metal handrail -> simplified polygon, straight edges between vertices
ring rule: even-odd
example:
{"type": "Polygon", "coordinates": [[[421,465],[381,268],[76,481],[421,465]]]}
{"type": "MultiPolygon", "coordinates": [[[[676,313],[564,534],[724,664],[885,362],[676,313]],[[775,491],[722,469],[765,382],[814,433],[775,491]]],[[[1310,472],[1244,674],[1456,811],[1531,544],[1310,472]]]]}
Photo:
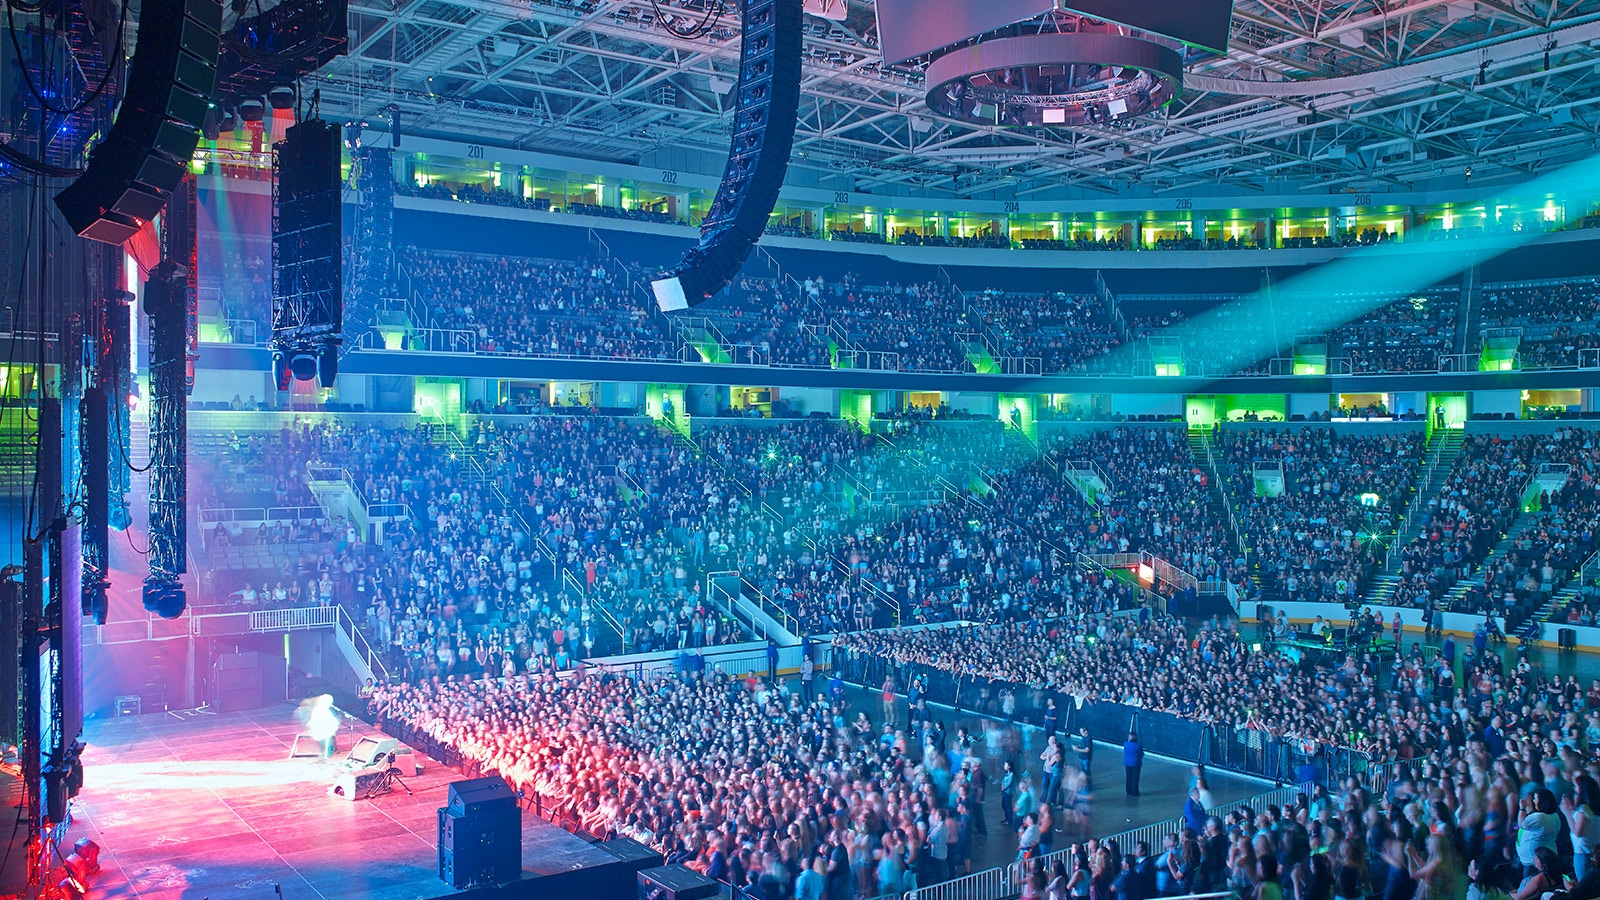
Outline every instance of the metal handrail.
{"type": "Polygon", "coordinates": [[[604,622],[618,635],[620,647],[623,654],[628,652],[629,635],[617,616],[596,595],[584,598],[585,604],[595,611],[600,619],[604,622]]]}
{"type": "Polygon", "coordinates": [[[840,369],[885,371],[901,371],[900,354],[896,351],[883,351],[860,349],[846,349],[842,347],[835,354],[835,368],[840,369]]]}
{"type": "Polygon", "coordinates": [[[1150,567],[1157,582],[1174,586],[1180,590],[1192,588],[1198,591],[1200,587],[1200,580],[1193,574],[1146,551],[1141,551],[1140,556],[1140,565],[1150,567]]]}
{"type": "Polygon", "coordinates": [[[1197,435],[1205,455],[1205,464],[1212,480],[1222,499],[1224,508],[1228,516],[1231,533],[1240,543],[1240,549],[1243,553],[1243,537],[1234,503],[1229,499],[1227,487],[1220,473],[1210,438],[1202,428],[1197,435]]]}
{"type": "Polygon", "coordinates": [[[1415,524],[1415,520],[1431,497],[1425,495],[1424,489],[1432,483],[1433,478],[1442,462],[1445,449],[1452,441],[1450,435],[1455,432],[1446,431],[1439,438],[1429,455],[1418,478],[1414,482],[1419,486],[1401,519],[1395,541],[1389,546],[1384,556],[1384,567],[1388,566],[1394,554],[1402,550],[1402,539],[1410,533],[1415,524]]]}
{"type": "Polygon", "coordinates": [[[744,582],[738,571],[726,570],[717,572],[706,573],[705,577],[706,585],[705,589],[707,605],[713,609],[717,609],[720,605],[713,602],[715,598],[713,591],[719,591],[727,598],[727,602],[720,607],[725,609],[730,617],[742,627],[746,628],[751,635],[761,632],[754,617],[747,614],[741,618],[741,611],[731,592],[717,582],[719,577],[732,577],[740,581],[742,587],[744,582]]]}
{"type": "Polygon", "coordinates": [[[337,611],[337,625],[349,637],[356,652],[366,663],[371,676],[387,682],[389,674],[380,654],[372,648],[366,637],[356,625],[355,621],[346,612],[342,606],[336,605],[331,608],[337,611]]]}
{"type": "Polygon", "coordinates": [[[249,616],[249,627],[251,631],[264,632],[294,630],[337,625],[340,610],[339,606],[299,607],[250,611],[249,616]]]}
{"type": "Polygon", "coordinates": [[[1579,576],[1580,584],[1588,584],[1593,577],[1600,577],[1600,550],[1597,550],[1592,554],[1579,566],[1579,576]]]}
{"type": "Polygon", "coordinates": [[[802,628],[800,622],[785,609],[781,604],[741,576],[741,584],[743,588],[748,589],[753,596],[757,606],[776,618],[788,633],[796,635],[802,634],[802,628]]]}

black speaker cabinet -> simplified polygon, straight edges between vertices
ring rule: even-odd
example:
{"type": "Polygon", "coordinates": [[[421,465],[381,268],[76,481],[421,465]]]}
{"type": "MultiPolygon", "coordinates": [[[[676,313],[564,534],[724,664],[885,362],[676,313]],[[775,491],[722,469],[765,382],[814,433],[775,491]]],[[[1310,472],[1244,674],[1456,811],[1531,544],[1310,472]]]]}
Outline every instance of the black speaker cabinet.
{"type": "Polygon", "coordinates": [[[495,775],[452,782],[448,787],[447,807],[451,813],[460,816],[467,816],[486,810],[495,808],[516,807],[516,795],[502,777],[495,775]]]}
{"type": "Polygon", "coordinates": [[[720,885],[715,881],[682,865],[671,865],[640,871],[637,875],[637,900],[704,900],[718,896],[720,885]]]}
{"type": "Polygon", "coordinates": [[[636,868],[640,870],[658,867],[663,864],[663,858],[661,854],[638,842],[626,837],[616,837],[596,845],[602,850],[621,861],[629,863],[644,863],[636,868]]]}
{"type": "Polygon", "coordinates": [[[453,888],[462,889],[472,885],[503,884],[519,879],[521,872],[521,809],[513,804],[510,808],[481,810],[469,815],[458,815],[445,808],[438,808],[438,876],[453,888]]]}

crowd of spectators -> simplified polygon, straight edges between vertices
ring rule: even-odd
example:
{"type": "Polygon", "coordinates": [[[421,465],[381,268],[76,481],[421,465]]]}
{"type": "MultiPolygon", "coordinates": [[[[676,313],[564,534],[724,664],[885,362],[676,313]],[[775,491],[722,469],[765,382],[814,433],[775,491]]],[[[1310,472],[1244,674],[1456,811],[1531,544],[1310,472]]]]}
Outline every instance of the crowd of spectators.
{"type": "MultiPolygon", "coordinates": [[[[1362,373],[1437,371],[1440,356],[1454,352],[1458,301],[1453,291],[1429,291],[1424,297],[1384,299],[1358,295],[1312,296],[1286,293],[1276,298],[1267,313],[1245,296],[1144,295],[1122,299],[1121,307],[1135,341],[1161,337],[1175,340],[1188,373],[1269,374],[1271,356],[1291,356],[1298,341],[1321,344],[1328,359],[1348,359],[1351,372],[1362,373]],[[1346,321],[1322,334],[1307,326],[1305,311],[1315,308],[1314,321],[1346,321]]],[[[1172,360],[1153,359],[1158,364],[1172,360]]]]}
{"type": "Polygon", "coordinates": [[[895,235],[895,244],[911,246],[948,247],[986,249],[1010,249],[1012,245],[1010,239],[989,229],[970,235],[923,235],[907,228],[895,235]]]}
{"type": "Polygon", "coordinates": [[[410,249],[402,255],[403,264],[433,322],[442,327],[475,332],[479,351],[515,355],[602,357],[633,359],[673,359],[676,353],[673,341],[662,333],[643,293],[630,285],[627,276],[601,262],[567,262],[410,249]]]}
{"type": "Polygon", "coordinates": [[[1098,554],[1146,551],[1200,579],[1242,580],[1242,564],[1211,500],[1209,475],[1194,457],[1182,427],[1115,427],[1057,439],[1045,448],[1056,468],[1066,472],[1079,462],[1092,463],[1108,483],[1096,503],[1080,503],[1050,517],[1049,526],[1068,551],[1098,554]]]}
{"type": "MultiPolygon", "coordinates": [[[[1329,356],[1350,358],[1353,373],[1433,372],[1438,370],[1440,357],[1452,353],[1455,346],[1459,294],[1452,291],[1431,291],[1417,297],[1397,299],[1354,318],[1327,335],[1329,356]]],[[[1358,297],[1334,298],[1352,309],[1371,306],[1373,301],[1358,297]]],[[[1322,298],[1300,298],[1300,302],[1330,302],[1322,298]]]]}
{"type": "Polygon", "coordinates": [[[886,243],[884,236],[880,233],[875,231],[859,231],[851,229],[831,229],[829,235],[831,240],[844,242],[872,244],[882,244],[886,243]]]}
{"type": "Polygon", "coordinates": [[[1267,249],[1266,245],[1260,244],[1252,237],[1202,238],[1184,236],[1158,237],[1149,248],[1157,250],[1185,250],[1189,251],[1212,250],[1267,249]]]}
{"type": "Polygon", "coordinates": [[[726,291],[697,308],[695,312],[706,317],[729,342],[759,347],[762,355],[776,365],[828,368],[831,364],[828,346],[822,338],[807,333],[807,327],[816,328],[827,315],[792,286],[787,291],[777,279],[741,275],[726,291]]]}
{"type": "Polygon", "coordinates": [[[1264,374],[1269,371],[1270,355],[1265,358],[1261,348],[1269,346],[1274,333],[1271,319],[1252,312],[1245,296],[1211,297],[1205,303],[1193,304],[1180,297],[1144,298],[1138,302],[1124,304],[1123,309],[1132,337],[1153,365],[1170,365],[1181,362],[1185,374],[1264,374]],[[1177,347],[1178,359],[1164,356],[1166,344],[1177,347]],[[1152,338],[1162,340],[1164,347],[1158,351],[1152,338]]]}
{"type": "Polygon", "coordinates": [[[425,185],[419,185],[414,182],[402,180],[396,182],[396,194],[401,195],[473,203],[511,208],[522,208],[548,212],[551,208],[550,199],[527,197],[504,188],[475,184],[466,184],[452,187],[440,181],[434,180],[425,185]]]}
{"type": "Polygon", "coordinates": [[[1582,362],[1579,352],[1588,348],[1593,341],[1574,332],[1571,326],[1562,325],[1549,330],[1548,336],[1540,338],[1524,338],[1520,340],[1517,349],[1517,367],[1521,369],[1543,369],[1579,366],[1582,362]]]}
{"type": "Polygon", "coordinates": [[[1600,286],[1593,277],[1535,282],[1486,285],[1480,302],[1478,318],[1483,329],[1498,328],[1515,329],[1518,340],[1518,367],[1525,369],[1581,366],[1580,351],[1593,349],[1594,341],[1587,337],[1600,321],[1600,286]]]}
{"type": "MultiPolygon", "coordinates": [[[[1600,897],[1600,798],[1594,750],[1600,746],[1600,681],[1585,692],[1574,679],[1551,678],[1474,646],[1457,662],[1452,645],[1425,660],[1419,645],[1384,671],[1370,655],[1320,667],[1254,644],[1233,625],[1210,623],[1192,633],[1175,619],[1080,613],[1053,620],[934,630],[856,633],[836,638],[835,655],[880,657],[912,671],[942,670],[973,679],[1041,689],[1069,710],[1078,702],[1111,702],[1368,754],[1373,761],[1404,761],[1377,789],[1356,775],[1346,783],[1312,784],[1290,805],[1207,814],[1205,773],[1194,776],[1180,826],[1157,847],[1088,841],[1056,868],[1039,864],[1073,818],[1059,787],[1061,744],[1048,739],[1037,786],[1017,745],[943,730],[910,703],[911,727],[899,728],[900,701],[888,692],[881,720],[855,708],[837,680],[820,697],[781,679],[729,678],[715,668],[633,678],[602,672],[433,681],[378,687],[371,701],[374,713],[443,743],[594,834],[630,836],[755,898],[864,898],[910,890],[969,870],[977,842],[990,842],[982,804],[999,789],[1005,822],[1017,827],[1018,879],[1027,897],[1092,896],[1131,900],[1228,889],[1259,898],[1460,897],[1469,892],[1531,900],[1563,887],[1572,900],[1600,897]]],[[[1058,720],[1041,709],[1039,721],[1053,732],[1058,720]]]]}
{"type": "Polygon", "coordinates": [[[971,297],[986,324],[993,328],[1009,356],[1040,358],[1042,372],[1084,371],[1089,360],[1108,353],[1120,344],[1121,340],[1105,299],[1091,295],[1081,295],[1009,292],[988,289],[971,297]]]}
{"type": "MultiPolygon", "coordinates": [[[[231,236],[226,243],[220,238],[207,234],[207,238],[198,244],[198,284],[202,305],[209,306],[210,297],[217,297],[218,306],[215,312],[223,319],[248,320],[258,323],[258,330],[269,327],[272,315],[270,239],[265,235],[236,234],[231,236]]],[[[213,314],[207,309],[201,309],[202,314],[213,314]]]]}
{"type": "Polygon", "coordinates": [[[530,197],[507,189],[486,184],[465,184],[451,185],[438,180],[431,180],[425,186],[403,180],[396,182],[396,193],[401,195],[540,211],[564,211],[572,214],[664,224],[688,225],[687,220],[674,216],[667,210],[642,206],[626,208],[569,200],[564,207],[555,207],[549,197],[530,197]]]}
{"type": "MultiPolygon", "coordinates": [[[[1527,506],[1518,535],[1510,536],[1509,544],[1475,573],[1463,603],[1469,610],[1490,610],[1507,616],[1509,628],[1546,606],[1574,577],[1597,548],[1594,531],[1600,526],[1600,497],[1595,493],[1596,472],[1600,470],[1600,454],[1596,450],[1592,433],[1566,429],[1544,443],[1542,461],[1567,466],[1565,481],[1555,491],[1542,491],[1527,506]]],[[[1586,593],[1575,598],[1565,609],[1554,611],[1556,621],[1592,622],[1591,595],[1586,593]]]]}
{"type": "MultiPolygon", "coordinates": [[[[1422,509],[1419,536],[1398,551],[1401,555],[1400,583],[1391,602],[1422,607],[1437,605],[1457,581],[1481,575],[1468,589],[1459,605],[1462,610],[1503,612],[1518,605],[1515,583],[1508,578],[1518,570],[1504,559],[1480,573],[1480,567],[1507,533],[1523,506],[1533,478],[1543,463],[1570,464],[1583,477],[1593,470],[1590,432],[1566,428],[1551,435],[1504,437],[1496,435],[1468,435],[1438,494],[1422,509]]],[[[1549,508],[1550,499],[1535,497],[1534,506],[1549,508]]]]}
{"type": "Polygon", "coordinates": [[[897,354],[901,371],[970,372],[974,369],[959,334],[976,330],[976,323],[957,288],[939,283],[870,285],[852,275],[836,282],[810,277],[798,286],[810,303],[816,305],[829,320],[840,323],[850,344],[864,350],[897,354]]]}
{"type": "Polygon", "coordinates": [[[848,708],[841,701],[806,697],[786,683],[728,679],[714,669],[702,675],[651,675],[641,679],[593,673],[489,680],[426,682],[378,688],[371,703],[376,714],[426,734],[501,775],[544,807],[594,833],[626,835],[658,849],[673,863],[682,863],[759,898],[795,897],[797,880],[808,898],[863,898],[895,893],[966,870],[979,824],[984,783],[975,755],[930,745],[911,763],[904,734],[884,736],[844,718],[848,708]]]}
{"type": "MultiPolygon", "coordinates": [[[[1158,885],[1134,890],[1139,897],[1218,890],[1310,898],[1448,896],[1503,894],[1530,900],[1565,888],[1573,898],[1600,896],[1600,789],[1595,782],[1600,741],[1600,680],[1585,692],[1574,679],[1539,674],[1523,657],[1512,667],[1478,641],[1457,661],[1452,641],[1426,659],[1419,643],[1383,668],[1369,654],[1322,666],[1253,643],[1233,626],[1205,626],[1194,634],[1172,619],[1083,617],[1050,624],[844,635],[836,643],[842,653],[882,658],[913,671],[940,670],[1015,690],[1041,686],[1070,710],[1075,702],[1114,702],[1281,737],[1307,748],[1326,746],[1364,752],[1373,762],[1406,761],[1376,794],[1358,777],[1345,784],[1307,784],[1295,811],[1245,810],[1224,819],[1208,817],[1194,799],[1159,855],[1147,846],[1126,857],[1120,873],[1145,871],[1158,885]]],[[[1053,874],[1023,863],[1024,896],[1041,897],[1055,879],[1084,877],[1126,883],[1114,864],[1096,872],[1087,860],[1053,874]]]]}
{"type": "MultiPolygon", "coordinates": [[[[1600,744],[1600,698],[1503,664],[1481,648],[1425,659],[1416,646],[1387,666],[1362,653],[1323,668],[1255,644],[1234,625],[1117,614],[1137,602],[1132,585],[1068,562],[1077,552],[1148,550],[1201,576],[1236,577],[1239,565],[1208,499],[1209,486],[1180,428],[1111,428],[1060,438],[1041,460],[1001,422],[894,420],[883,436],[825,421],[710,425],[685,444],[646,420],[546,414],[512,422],[484,419],[458,443],[429,428],[392,429],[325,423],[237,439],[209,458],[204,501],[230,505],[307,503],[306,472],[339,467],[364,499],[409,507],[376,545],[335,522],[310,577],[241,591],[241,602],[340,603],[376,638],[398,683],[376,690],[377,712],[440,741],[600,833],[628,834],[731,882],[780,893],[821,858],[820,877],[847,897],[897,891],[962,872],[973,855],[984,783],[1001,762],[923,726],[910,738],[859,721],[838,691],[818,700],[792,685],[695,671],[636,679],[569,670],[613,620],[634,648],[681,649],[744,636],[709,600],[702,578],[714,570],[735,569],[815,630],[843,630],[836,652],[869,655],[1052,694],[1063,705],[1108,701],[1384,759],[1426,760],[1385,804],[1353,787],[1272,822],[1198,823],[1201,831],[1252,833],[1286,853],[1287,891],[1372,858],[1347,846],[1359,834],[1379,860],[1405,858],[1406,827],[1446,838],[1483,886],[1505,886],[1518,877],[1504,851],[1529,779],[1557,793],[1584,768],[1567,750],[1600,744]],[[1094,463],[1108,489],[1085,498],[1060,473],[1071,463],[1094,463]],[[977,622],[933,631],[883,631],[889,597],[903,624],[977,622]],[[1296,827],[1328,845],[1331,869],[1303,859],[1296,827]],[[1370,802],[1384,828],[1352,828],[1339,811],[1370,802]]],[[[1259,459],[1283,459],[1287,492],[1245,519],[1327,530],[1329,541],[1290,548],[1322,583],[1340,573],[1362,492],[1393,498],[1414,469],[1418,449],[1410,438],[1351,438],[1307,430],[1227,433],[1222,452],[1235,473],[1259,459]]],[[[1429,526],[1473,541],[1472,517],[1500,509],[1498,486],[1548,460],[1574,466],[1566,486],[1547,497],[1505,560],[1555,586],[1592,547],[1596,499],[1589,433],[1569,431],[1525,438],[1469,440],[1429,526]]],[[[1158,894],[1247,878],[1254,889],[1277,877],[1237,851],[1192,857],[1181,832],[1164,850],[1181,858],[1158,894]]],[[[1071,821],[1066,810],[1014,811],[1026,843],[1042,821],[1071,821]]],[[[1405,878],[1447,844],[1427,838],[1405,878]]]]}
{"type": "Polygon", "coordinates": [[[1258,570],[1264,587],[1291,600],[1351,602],[1364,595],[1371,577],[1385,559],[1377,536],[1393,532],[1410,499],[1422,449],[1421,435],[1345,436],[1330,428],[1304,428],[1297,430],[1247,429],[1222,431],[1219,449],[1228,470],[1227,487],[1242,527],[1259,561],[1258,570]],[[1255,469],[1258,464],[1271,474],[1258,479],[1255,469]]]}

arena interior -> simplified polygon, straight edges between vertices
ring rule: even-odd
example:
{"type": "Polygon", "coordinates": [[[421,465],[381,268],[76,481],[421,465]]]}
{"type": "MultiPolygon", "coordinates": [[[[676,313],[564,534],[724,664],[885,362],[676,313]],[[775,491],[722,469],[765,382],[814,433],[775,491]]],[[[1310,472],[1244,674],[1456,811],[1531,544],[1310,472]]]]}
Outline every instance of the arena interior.
{"type": "Polygon", "coordinates": [[[0,865],[0,897],[145,900],[557,900],[1600,900],[1600,0],[234,0],[6,0],[0,117],[0,523],[0,787],[17,816],[0,865]]]}

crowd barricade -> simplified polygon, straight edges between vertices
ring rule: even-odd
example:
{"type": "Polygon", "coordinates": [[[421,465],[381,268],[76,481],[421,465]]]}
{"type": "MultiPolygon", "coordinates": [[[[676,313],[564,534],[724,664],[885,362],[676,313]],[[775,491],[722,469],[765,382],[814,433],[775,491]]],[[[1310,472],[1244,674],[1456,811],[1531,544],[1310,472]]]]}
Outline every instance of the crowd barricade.
{"type": "Polygon", "coordinates": [[[1259,729],[1213,725],[1165,711],[1150,710],[1117,702],[1090,700],[1010,682],[971,675],[958,675],[937,667],[892,661],[883,657],[851,651],[835,651],[833,663],[844,679],[876,693],[887,677],[892,677],[898,693],[905,694],[914,677],[926,681],[925,700],[993,718],[1042,727],[1049,699],[1056,701],[1058,731],[1071,734],[1087,726],[1093,739],[1120,746],[1131,731],[1137,734],[1146,753],[1197,763],[1225,771],[1281,782],[1297,782],[1308,763],[1315,772],[1314,783],[1333,787],[1353,775],[1368,775],[1377,771],[1368,754],[1357,750],[1278,736],[1259,729]],[[1002,689],[1010,691],[1015,699],[1014,712],[1008,718],[1000,699],[1002,689]]]}

